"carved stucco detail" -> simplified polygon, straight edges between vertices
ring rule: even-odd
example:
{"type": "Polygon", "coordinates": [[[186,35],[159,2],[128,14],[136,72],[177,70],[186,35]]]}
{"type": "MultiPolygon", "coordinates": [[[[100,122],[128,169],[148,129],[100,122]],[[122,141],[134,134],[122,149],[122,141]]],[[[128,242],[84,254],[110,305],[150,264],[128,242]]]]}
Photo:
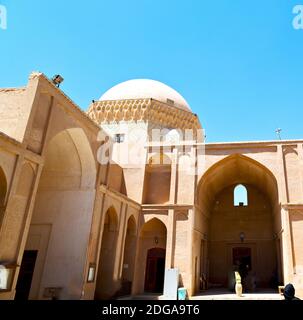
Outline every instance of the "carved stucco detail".
{"type": "Polygon", "coordinates": [[[147,121],[160,126],[161,127],[188,129],[197,129],[202,128],[196,115],[190,112],[182,110],[153,99],[131,99],[129,100],[96,101],[92,103],[87,113],[89,117],[99,125],[103,123],[107,123],[125,121],[147,121]]]}

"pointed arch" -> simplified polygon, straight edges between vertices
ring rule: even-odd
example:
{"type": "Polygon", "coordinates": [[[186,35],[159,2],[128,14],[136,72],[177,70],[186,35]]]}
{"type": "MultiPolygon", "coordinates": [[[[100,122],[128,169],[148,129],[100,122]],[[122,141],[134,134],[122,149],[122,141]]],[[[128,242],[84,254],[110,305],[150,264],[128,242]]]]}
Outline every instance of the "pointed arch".
{"type": "Polygon", "coordinates": [[[135,262],[136,247],[137,237],[137,228],[135,219],[132,214],[128,219],[126,229],[126,235],[124,245],[123,263],[122,268],[122,280],[120,294],[123,295],[127,295],[131,293],[132,284],[133,282],[135,262]]]}
{"type": "Polygon", "coordinates": [[[110,206],[107,210],[105,215],[105,219],[104,224],[106,228],[107,226],[108,231],[109,231],[113,232],[118,231],[118,215],[116,210],[114,206],[110,206]]]}
{"type": "Polygon", "coordinates": [[[79,128],[70,128],[62,131],[56,134],[48,143],[45,156],[45,165],[43,170],[39,187],[54,188],[58,188],[59,186],[64,189],[75,188],[81,188],[92,189],[95,187],[96,171],[96,164],[89,141],[83,129],[79,128]],[[60,176],[60,184],[56,181],[60,176]]]}
{"type": "Polygon", "coordinates": [[[96,284],[95,295],[95,300],[107,299],[111,298],[115,293],[117,289],[118,284],[117,282],[118,280],[114,278],[114,270],[116,254],[117,250],[118,230],[118,215],[116,210],[114,206],[110,206],[105,213],[103,231],[101,243],[101,247],[99,255],[99,261],[96,284]]]}
{"type": "Polygon", "coordinates": [[[137,253],[135,276],[135,280],[134,291],[138,293],[143,293],[144,291],[161,293],[163,288],[165,264],[167,233],[167,229],[164,223],[156,217],[154,217],[147,221],[140,229],[137,253]],[[152,254],[156,252],[161,252],[161,255],[156,256],[152,254]]]}
{"type": "MultiPolygon", "coordinates": [[[[42,299],[43,292],[42,288],[56,286],[63,288],[60,294],[60,299],[73,299],[79,296],[83,283],[82,275],[86,260],[86,253],[91,225],[95,195],[96,165],[89,140],[82,128],[69,128],[58,132],[47,141],[46,148],[43,154],[44,164],[39,183],[29,233],[25,250],[37,250],[38,253],[28,299],[42,299]],[[37,235],[41,238],[40,242],[35,241],[37,235]],[[73,273],[65,271],[70,269],[74,269],[73,273]]],[[[17,192],[23,194],[31,189],[24,186],[24,181],[28,181],[31,169],[27,167],[24,171],[24,177],[18,186],[17,192]]]]}
{"type": "Polygon", "coordinates": [[[134,215],[131,215],[128,219],[127,226],[127,230],[130,234],[135,235],[136,235],[137,231],[136,219],[135,219],[134,215]]]}
{"type": "Polygon", "coordinates": [[[167,228],[165,223],[160,219],[157,217],[152,217],[154,218],[150,219],[147,221],[141,226],[140,235],[141,236],[143,232],[150,229],[151,228],[158,228],[158,230],[165,230],[165,232],[167,232],[167,228]]]}
{"type": "Polygon", "coordinates": [[[31,192],[33,182],[35,173],[33,168],[30,163],[24,163],[22,167],[20,176],[16,191],[17,194],[26,198],[26,200],[29,196],[31,192]]]}
{"type": "MultiPolygon", "coordinates": [[[[201,226],[200,230],[208,241],[206,250],[201,250],[200,265],[209,267],[200,270],[206,270],[208,282],[219,284],[225,287],[233,287],[227,276],[234,269],[233,261],[239,261],[244,265],[247,258],[252,260],[252,269],[257,275],[259,283],[264,288],[269,287],[273,271],[281,280],[281,268],[278,263],[280,254],[278,242],[275,236],[281,229],[281,213],[278,192],[278,185],[275,176],[267,167],[255,160],[241,154],[233,154],[212,165],[205,173],[200,180],[197,187],[197,195],[196,202],[200,211],[204,214],[196,218],[201,226]],[[266,262],[257,258],[259,254],[267,257],[266,262]],[[240,255],[233,249],[238,248],[243,248],[240,255]]],[[[199,274],[203,278],[204,274],[199,274]]]]}
{"type": "Polygon", "coordinates": [[[197,203],[202,207],[210,208],[214,200],[213,195],[230,185],[246,184],[250,185],[254,185],[265,193],[270,199],[272,204],[275,205],[278,200],[278,186],[277,181],[274,175],[267,167],[255,160],[241,154],[233,154],[217,162],[206,171],[200,180],[197,189],[197,203]]]}

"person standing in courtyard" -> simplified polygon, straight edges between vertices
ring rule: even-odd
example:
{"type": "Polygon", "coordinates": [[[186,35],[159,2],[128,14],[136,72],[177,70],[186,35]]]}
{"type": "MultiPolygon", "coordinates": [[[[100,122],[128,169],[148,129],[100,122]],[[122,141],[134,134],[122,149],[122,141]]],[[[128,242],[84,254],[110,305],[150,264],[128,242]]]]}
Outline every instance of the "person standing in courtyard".
{"type": "Polygon", "coordinates": [[[295,297],[295,289],[293,285],[291,284],[289,284],[285,286],[284,292],[283,294],[286,301],[289,301],[300,300],[299,298],[295,297]]]}

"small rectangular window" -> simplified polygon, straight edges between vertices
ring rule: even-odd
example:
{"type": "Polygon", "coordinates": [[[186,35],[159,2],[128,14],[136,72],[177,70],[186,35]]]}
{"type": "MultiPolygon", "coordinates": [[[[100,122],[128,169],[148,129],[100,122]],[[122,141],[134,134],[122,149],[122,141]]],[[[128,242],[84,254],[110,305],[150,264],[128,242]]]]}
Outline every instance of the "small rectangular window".
{"type": "Polygon", "coordinates": [[[118,143],[123,143],[125,138],[125,134],[116,134],[115,137],[115,142],[118,143]]]}
{"type": "Polygon", "coordinates": [[[174,100],[168,99],[167,97],[167,103],[171,105],[174,105],[174,100]]]}

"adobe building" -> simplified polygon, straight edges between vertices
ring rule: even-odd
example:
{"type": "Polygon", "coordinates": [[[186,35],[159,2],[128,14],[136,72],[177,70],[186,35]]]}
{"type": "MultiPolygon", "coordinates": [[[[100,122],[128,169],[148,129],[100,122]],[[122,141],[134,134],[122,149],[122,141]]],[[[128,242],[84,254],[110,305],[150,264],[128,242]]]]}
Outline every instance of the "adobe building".
{"type": "Polygon", "coordinates": [[[205,144],[199,120],[179,93],[160,82],[149,80],[131,80],[115,86],[90,105],[85,113],[57,87],[41,73],[32,73],[25,87],[0,89],[0,284],[0,299],[106,299],[128,294],[137,295],[149,292],[163,293],[164,269],[177,268],[180,275],[179,284],[187,289],[190,297],[206,287],[232,287],[230,275],[237,268],[241,269],[245,290],[263,290],[290,282],[295,285],[298,296],[303,297],[303,140],[214,143],[205,144]],[[251,279],[255,281],[256,288],[250,288],[251,279]]]}

